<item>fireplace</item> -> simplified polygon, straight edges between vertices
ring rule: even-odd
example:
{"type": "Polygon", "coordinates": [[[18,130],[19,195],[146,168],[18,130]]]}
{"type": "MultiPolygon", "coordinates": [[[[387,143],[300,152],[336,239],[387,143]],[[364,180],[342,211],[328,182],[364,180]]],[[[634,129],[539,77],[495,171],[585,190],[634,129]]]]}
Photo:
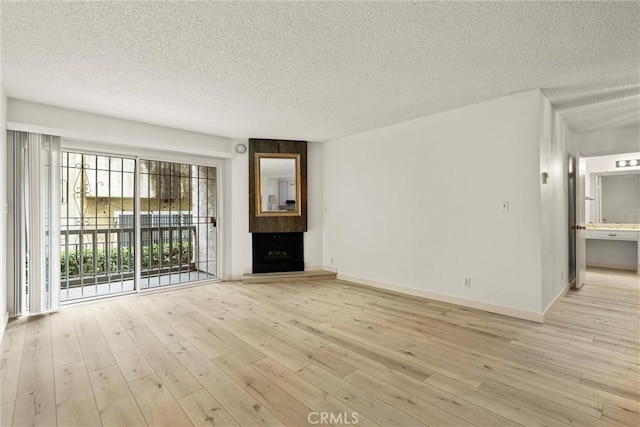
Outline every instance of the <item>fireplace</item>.
{"type": "Polygon", "coordinates": [[[304,271],[303,236],[303,232],[287,232],[283,233],[252,233],[253,273],[283,272],[290,271],[304,271]]]}

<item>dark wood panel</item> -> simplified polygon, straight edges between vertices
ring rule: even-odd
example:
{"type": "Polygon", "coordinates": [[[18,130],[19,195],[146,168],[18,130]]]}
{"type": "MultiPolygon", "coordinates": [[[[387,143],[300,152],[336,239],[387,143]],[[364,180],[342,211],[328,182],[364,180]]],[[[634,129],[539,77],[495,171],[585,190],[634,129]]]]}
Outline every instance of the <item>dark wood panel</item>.
{"type": "Polygon", "coordinates": [[[249,231],[253,233],[278,232],[307,232],[307,145],[306,141],[273,140],[269,139],[249,139],[249,231]],[[255,153],[289,153],[300,154],[300,184],[301,197],[300,204],[301,216],[287,216],[277,217],[275,216],[263,217],[256,216],[255,194],[258,190],[256,187],[255,164],[255,153]]]}

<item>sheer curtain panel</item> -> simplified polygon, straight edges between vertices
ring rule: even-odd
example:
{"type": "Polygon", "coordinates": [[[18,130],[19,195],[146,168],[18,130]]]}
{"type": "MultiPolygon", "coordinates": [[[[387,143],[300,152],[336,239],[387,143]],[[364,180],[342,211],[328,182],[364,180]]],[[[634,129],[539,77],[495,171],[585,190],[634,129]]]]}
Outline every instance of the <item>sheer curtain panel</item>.
{"type": "Polygon", "coordinates": [[[8,183],[9,187],[8,198],[10,210],[8,222],[9,230],[9,248],[13,247],[14,260],[8,263],[8,307],[11,317],[28,313],[35,314],[58,308],[59,302],[60,262],[59,258],[60,226],[60,137],[16,131],[8,131],[9,169],[8,183]]]}

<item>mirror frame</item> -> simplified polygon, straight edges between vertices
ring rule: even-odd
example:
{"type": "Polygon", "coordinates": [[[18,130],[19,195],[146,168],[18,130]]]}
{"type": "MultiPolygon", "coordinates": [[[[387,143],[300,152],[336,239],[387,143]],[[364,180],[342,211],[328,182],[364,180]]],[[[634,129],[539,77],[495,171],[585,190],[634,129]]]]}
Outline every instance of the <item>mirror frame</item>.
{"type": "Polygon", "coordinates": [[[295,153],[255,153],[255,204],[256,210],[255,215],[258,217],[276,217],[297,216],[301,216],[302,213],[301,208],[302,201],[301,200],[301,183],[300,160],[300,154],[295,153]],[[295,163],[296,200],[296,209],[292,211],[279,211],[275,212],[267,211],[262,211],[262,190],[260,170],[260,160],[263,158],[271,158],[294,159],[295,163]]]}

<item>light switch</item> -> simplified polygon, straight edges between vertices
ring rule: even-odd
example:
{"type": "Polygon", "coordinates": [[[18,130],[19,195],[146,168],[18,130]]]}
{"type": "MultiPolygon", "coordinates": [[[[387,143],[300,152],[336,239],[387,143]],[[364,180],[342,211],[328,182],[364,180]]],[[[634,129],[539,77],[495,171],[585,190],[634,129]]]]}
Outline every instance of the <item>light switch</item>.
{"type": "Polygon", "coordinates": [[[508,212],[510,210],[509,205],[509,201],[503,201],[501,204],[501,211],[504,212],[508,212]]]}

